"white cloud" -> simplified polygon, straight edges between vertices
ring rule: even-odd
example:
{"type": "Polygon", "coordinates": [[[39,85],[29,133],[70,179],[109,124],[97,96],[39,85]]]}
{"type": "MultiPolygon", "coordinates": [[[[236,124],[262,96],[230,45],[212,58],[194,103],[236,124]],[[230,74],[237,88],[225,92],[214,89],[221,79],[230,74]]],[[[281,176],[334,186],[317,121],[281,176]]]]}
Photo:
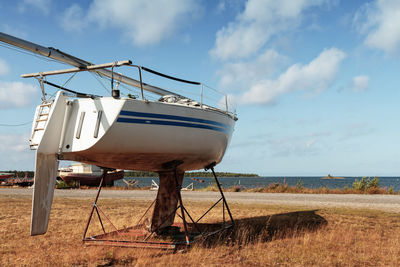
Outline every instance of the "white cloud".
{"type": "Polygon", "coordinates": [[[396,52],[400,52],[400,1],[396,0],[377,0],[377,1],[363,5],[355,15],[354,20],[355,25],[362,34],[366,35],[364,43],[369,47],[379,49],[389,53],[396,52]]]}
{"type": "MultiPolygon", "coordinates": [[[[140,0],[131,1],[119,0],[108,1],[104,0],[94,0],[90,6],[87,17],[88,21],[98,24],[102,27],[107,28],[109,27],[121,29],[127,37],[136,45],[142,46],[157,43],[167,38],[179,28],[185,22],[188,17],[195,16],[198,10],[198,6],[194,0],[152,0],[154,1],[140,0]]],[[[72,15],[67,12],[66,15],[72,15]]]]}
{"type": "Polygon", "coordinates": [[[236,62],[234,63],[230,62],[223,65],[222,69],[217,72],[220,77],[220,86],[231,91],[239,89],[247,88],[262,79],[265,79],[277,73],[281,67],[287,63],[288,59],[274,50],[270,49],[259,55],[253,60],[236,62]]]}
{"type": "Polygon", "coordinates": [[[278,1],[274,0],[248,0],[244,11],[236,17],[235,21],[229,24],[217,32],[215,46],[210,52],[212,56],[223,60],[244,58],[254,54],[265,45],[272,36],[285,31],[291,30],[297,26],[301,21],[304,11],[308,8],[321,5],[328,1],[324,0],[282,0],[278,1]]]}
{"type": "Polygon", "coordinates": [[[349,124],[342,128],[342,134],[339,140],[342,141],[349,140],[347,139],[359,138],[362,136],[369,135],[375,132],[375,129],[366,123],[364,122],[357,122],[355,123],[349,124]]]}
{"type": "Polygon", "coordinates": [[[259,81],[252,86],[249,91],[245,92],[240,96],[232,96],[235,102],[241,104],[272,104],[278,96],[282,94],[300,90],[313,90],[315,93],[321,91],[329,87],[333,82],[341,62],[346,56],[344,52],[336,48],[332,48],[323,51],[307,65],[295,64],[291,66],[275,80],[264,79],[259,81]]]}
{"type": "Polygon", "coordinates": [[[322,135],[306,134],[307,135],[289,136],[277,138],[271,138],[266,141],[269,145],[269,150],[272,154],[272,156],[286,157],[290,156],[294,156],[315,155],[319,153],[324,150],[325,145],[325,141],[326,135],[322,135]]]}
{"type": "Polygon", "coordinates": [[[18,108],[25,107],[31,105],[33,100],[37,99],[38,91],[37,87],[30,84],[26,84],[21,82],[0,82],[0,109],[13,108],[18,108]]]}
{"type": "Polygon", "coordinates": [[[61,18],[61,25],[65,30],[73,32],[76,31],[82,31],[87,25],[87,20],[85,19],[85,15],[83,10],[79,5],[75,4],[74,4],[65,10],[63,15],[61,18]]]}
{"type": "Polygon", "coordinates": [[[5,61],[0,58],[0,75],[7,75],[9,72],[9,67],[7,63],[5,62],[7,61],[5,61]]]}
{"type": "Polygon", "coordinates": [[[218,2],[217,10],[220,12],[225,11],[226,7],[226,0],[220,0],[219,4],[218,2]]]}
{"type": "Polygon", "coordinates": [[[20,12],[24,12],[30,9],[30,7],[33,7],[39,10],[46,15],[48,15],[50,11],[51,0],[24,0],[19,4],[19,8],[20,12]]]}
{"type": "Polygon", "coordinates": [[[0,134],[0,170],[11,170],[15,169],[20,170],[32,170],[34,165],[34,161],[35,153],[29,149],[29,134],[14,134],[0,134]]]}
{"type": "MultiPolygon", "coordinates": [[[[237,12],[238,12],[242,9],[245,4],[243,0],[218,0],[218,3],[215,3],[216,5],[215,11],[217,14],[228,11],[229,10],[233,10],[237,12]]],[[[215,2],[217,2],[216,0],[215,2]]]]}
{"type": "Polygon", "coordinates": [[[355,92],[360,92],[365,91],[368,89],[369,79],[370,79],[369,77],[364,75],[360,75],[353,78],[352,87],[353,88],[355,92]]]}
{"type": "Polygon", "coordinates": [[[20,38],[28,38],[28,33],[23,30],[19,29],[19,26],[17,25],[11,25],[4,23],[3,22],[0,26],[0,29],[1,31],[10,35],[18,36],[20,38]]]}

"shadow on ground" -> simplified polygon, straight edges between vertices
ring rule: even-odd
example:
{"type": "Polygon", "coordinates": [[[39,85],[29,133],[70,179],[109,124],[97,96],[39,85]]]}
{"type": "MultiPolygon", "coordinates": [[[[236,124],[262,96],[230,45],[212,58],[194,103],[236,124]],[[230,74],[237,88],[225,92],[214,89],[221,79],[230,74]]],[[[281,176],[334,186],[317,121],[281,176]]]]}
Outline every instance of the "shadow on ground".
{"type": "MultiPolygon", "coordinates": [[[[228,229],[203,239],[200,243],[205,246],[211,246],[223,243],[228,244],[237,244],[241,245],[256,242],[264,242],[276,239],[284,238],[290,236],[302,234],[308,232],[315,231],[324,226],[327,225],[327,220],[315,212],[318,210],[311,210],[309,211],[301,211],[277,214],[271,215],[238,219],[234,221],[234,227],[228,229]]],[[[221,224],[200,224],[200,227],[206,231],[211,232],[221,226],[221,224]]]]}
{"type": "MultiPolygon", "coordinates": [[[[257,242],[266,242],[271,240],[284,238],[289,236],[300,235],[306,232],[315,231],[327,224],[327,220],[315,212],[318,210],[310,210],[276,214],[267,216],[262,216],[238,219],[234,220],[234,225],[229,221],[224,223],[220,222],[214,223],[188,223],[187,226],[190,240],[203,247],[211,247],[221,245],[244,245],[257,242]]],[[[132,247],[176,248],[186,247],[186,243],[183,223],[176,223],[172,226],[166,227],[156,233],[150,234],[147,228],[142,225],[127,228],[112,232],[90,237],[84,240],[89,244],[98,241],[112,243],[107,245],[112,245],[132,247]],[[130,241],[132,245],[127,245],[130,241]],[[120,236],[124,237],[120,240],[120,236]]]]}

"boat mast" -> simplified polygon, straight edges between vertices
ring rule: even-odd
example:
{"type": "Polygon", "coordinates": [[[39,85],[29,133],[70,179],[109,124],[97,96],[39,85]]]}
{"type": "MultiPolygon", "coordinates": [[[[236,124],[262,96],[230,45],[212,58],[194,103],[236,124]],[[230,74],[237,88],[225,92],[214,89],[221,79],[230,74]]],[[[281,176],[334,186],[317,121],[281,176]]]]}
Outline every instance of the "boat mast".
{"type": "MultiPolygon", "coordinates": [[[[79,58],[73,56],[51,47],[45,47],[4,33],[0,32],[0,41],[8,44],[31,52],[42,56],[51,58],[57,61],[71,65],[75,67],[81,68],[85,68],[94,64],[79,58]]],[[[111,71],[106,69],[98,69],[94,70],[91,70],[103,76],[117,80],[121,82],[141,89],[141,82],[131,78],[111,71]]],[[[163,96],[164,95],[173,95],[180,96],[177,94],[169,91],[158,87],[143,83],[142,85],[144,90],[163,96]]]]}

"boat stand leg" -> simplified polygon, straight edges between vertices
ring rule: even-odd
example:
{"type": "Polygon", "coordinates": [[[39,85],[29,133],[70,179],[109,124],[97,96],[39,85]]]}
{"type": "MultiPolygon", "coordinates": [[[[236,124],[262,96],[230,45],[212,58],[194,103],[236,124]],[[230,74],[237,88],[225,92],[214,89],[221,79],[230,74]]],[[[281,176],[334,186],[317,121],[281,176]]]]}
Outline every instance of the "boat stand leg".
{"type": "Polygon", "coordinates": [[[213,163],[205,167],[206,170],[211,169],[212,172],[216,183],[218,188],[221,195],[221,197],[223,201],[223,206],[225,206],[230,218],[232,226],[234,226],[234,221],[228,205],[221,187],[214,170],[215,163],[213,163]]]}
{"type": "MultiPolygon", "coordinates": [[[[86,238],[86,235],[92,218],[95,208],[96,210],[98,215],[97,204],[97,202],[100,195],[101,190],[105,179],[105,177],[109,169],[105,168],[103,168],[103,172],[101,178],[96,197],[91,210],[90,215],[87,222],[83,236],[83,242],[86,238]]],[[[104,228],[102,224],[103,230],[104,232],[104,228]]],[[[101,222],[100,215],[99,217],[99,218],[101,222]]]]}
{"type": "Polygon", "coordinates": [[[187,245],[190,245],[190,240],[188,231],[187,227],[187,223],[185,217],[185,211],[182,200],[181,195],[181,189],[179,183],[178,184],[177,171],[175,167],[175,180],[177,193],[179,206],[181,211],[181,217],[183,222],[185,235],[187,245]]]}

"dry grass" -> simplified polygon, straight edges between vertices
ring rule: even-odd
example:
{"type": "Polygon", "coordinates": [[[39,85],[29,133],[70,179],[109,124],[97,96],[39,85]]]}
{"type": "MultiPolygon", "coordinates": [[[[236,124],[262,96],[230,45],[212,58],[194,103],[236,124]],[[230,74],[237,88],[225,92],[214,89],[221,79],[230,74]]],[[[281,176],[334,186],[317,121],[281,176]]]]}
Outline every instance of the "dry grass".
{"type": "MultiPolygon", "coordinates": [[[[56,198],[53,205],[49,230],[46,235],[33,237],[29,236],[29,229],[31,201],[27,198],[4,198],[0,199],[0,266],[44,266],[88,266],[123,265],[152,266],[219,266],[223,265],[264,266],[272,265],[301,266],[400,266],[400,221],[399,214],[346,209],[324,209],[317,211],[303,211],[295,207],[280,207],[264,205],[231,205],[232,212],[237,222],[236,232],[207,244],[197,244],[189,250],[175,254],[170,251],[84,246],[81,241],[83,232],[91,206],[91,200],[56,198]]],[[[119,228],[133,225],[151,202],[127,200],[100,200],[100,206],[119,228]]],[[[189,203],[185,206],[193,212],[194,218],[209,207],[210,203],[189,203]]],[[[216,211],[206,218],[207,222],[219,221],[216,211]]],[[[95,234],[100,228],[96,223],[90,231],[95,234]]]]}
{"type": "Polygon", "coordinates": [[[389,194],[393,195],[400,194],[400,191],[389,190],[388,188],[384,187],[372,187],[366,190],[362,190],[351,188],[327,188],[329,187],[309,188],[292,186],[284,185],[279,185],[277,186],[271,185],[267,187],[258,187],[254,188],[242,189],[235,187],[230,188],[229,191],[240,192],[238,191],[251,192],[276,193],[289,193],[312,194],[389,194]]]}
{"type": "MultiPolygon", "coordinates": [[[[381,187],[372,187],[364,190],[356,189],[348,187],[342,188],[328,188],[327,186],[323,187],[315,188],[308,188],[301,186],[290,186],[284,183],[272,183],[271,185],[251,188],[247,188],[239,185],[232,186],[228,188],[223,188],[223,191],[232,192],[245,192],[268,193],[289,193],[312,194],[381,194],[400,195],[400,190],[398,191],[393,190],[393,188],[381,187]]],[[[195,191],[212,191],[217,192],[218,190],[217,186],[214,183],[204,188],[195,189],[195,191]]]]}
{"type": "MultiPolygon", "coordinates": [[[[391,187],[387,188],[387,187],[374,186],[363,190],[350,187],[338,188],[328,188],[327,186],[323,187],[315,188],[307,188],[303,186],[290,186],[285,183],[272,183],[267,186],[263,186],[251,188],[247,188],[240,185],[235,185],[228,188],[221,188],[225,192],[244,192],[267,193],[289,193],[312,194],[381,194],[400,195],[400,190],[396,191],[391,187]]],[[[106,186],[101,188],[104,190],[150,190],[151,186],[140,187],[110,186],[106,186]]],[[[195,188],[194,191],[209,191],[218,192],[219,190],[215,183],[206,187],[200,188],[195,188]]],[[[96,190],[99,188],[95,186],[80,186],[80,189],[86,189],[96,190]]],[[[0,188],[9,188],[9,186],[1,186],[0,184],[0,188]]]]}

